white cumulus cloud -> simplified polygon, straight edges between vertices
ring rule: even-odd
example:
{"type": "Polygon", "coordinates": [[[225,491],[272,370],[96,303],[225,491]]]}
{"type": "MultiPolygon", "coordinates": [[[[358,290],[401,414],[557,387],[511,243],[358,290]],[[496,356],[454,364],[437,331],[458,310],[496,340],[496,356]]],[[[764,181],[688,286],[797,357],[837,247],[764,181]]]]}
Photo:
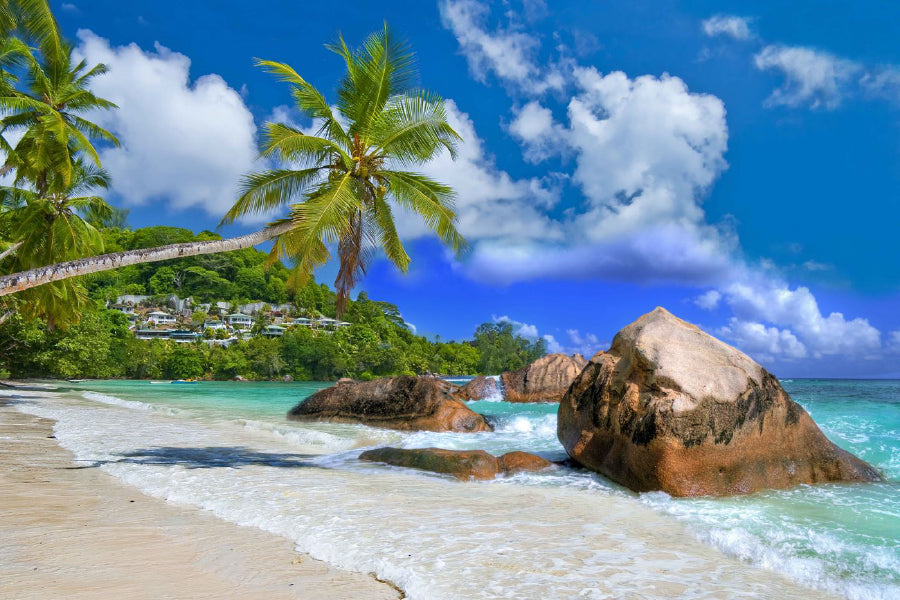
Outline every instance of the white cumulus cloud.
{"type": "Polygon", "coordinates": [[[116,103],[120,109],[99,114],[97,120],[118,135],[122,147],[101,150],[101,160],[112,176],[113,190],[128,204],[136,205],[166,199],[174,209],[199,207],[216,216],[221,216],[235,201],[239,178],[253,167],[257,155],[255,123],[239,92],[230,87],[218,74],[207,74],[191,81],[189,57],[156,44],[154,51],[145,51],[135,44],[113,47],[108,41],[87,30],[79,30],[79,44],[73,52],[77,60],[84,58],[91,64],[104,62],[109,68],[109,73],[96,79],[92,85],[93,92],[116,103]]]}
{"type": "Polygon", "coordinates": [[[764,322],[787,328],[804,344],[812,356],[817,358],[827,355],[846,355],[858,358],[866,358],[877,354],[881,349],[880,331],[863,318],[848,319],[842,313],[832,312],[827,315],[823,314],[814,295],[807,287],[792,288],[780,282],[751,277],[746,281],[732,283],[723,290],[726,302],[738,319],[751,322],[764,322]]]}
{"type": "Polygon", "coordinates": [[[492,319],[494,323],[507,323],[512,326],[514,335],[519,335],[528,339],[535,340],[540,337],[538,333],[538,329],[536,325],[522,322],[512,319],[507,315],[497,316],[492,314],[492,319]]]}
{"type": "Polygon", "coordinates": [[[532,92],[540,93],[549,89],[561,89],[566,83],[559,69],[539,67],[535,59],[541,41],[535,36],[519,30],[512,24],[507,27],[499,27],[491,31],[487,30],[487,21],[490,11],[488,6],[476,0],[442,0],[439,4],[442,21],[445,27],[450,29],[459,42],[461,51],[466,58],[473,76],[483,83],[491,72],[503,82],[527,88],[532,92]]]}
{"type": "Polygon", "coordinates": [[[732,318],[727,326],[718,333],[728,338],[740,349],[758,360],[771,361],[776,358],[799,359],[807,357],[807,349],[791,331],[772,326],[768,327],[761,323],[753,322],[732,318]]]}
{"type": "MultiPolygon", "coordinates": [[[[551,180],[534,178],[518,180],[496,167],[482,140],[478,135],[470,117],[451,100],[446,100],[448,123],[464,138],[455,161],[445,152],[417,170],[453,188],[457,194],[455,209],[458,215],[458,228],[469,242],[490,239],[561,240],[563,235],[561,226],[544,212],[556,204],[558,197],[551,180]]],[[[406,238],[426,235],[427,230],[419,217],[398,210],[399,230],[406,238]]]]}
{"type": "Polygon", "coordinates": [[[577,353],[589,358],[599,351],[607,349],[610,346],[608,342],[601,341],[599,337],[592,333],[583,333],[577,329],[568,329],[566,332],[567,342],[560,342],[553,334],[546,334],[543,336],[549,353],[559,353],[571,355],[577,353]]]}
{"type": "Polygon", "coordinates": [[[751,19],[747,17],[719,14],[704,20],[701,25],[703,31],[706,35],[711,37],[723,35],[739,40],[748,40],[753,38],[754,34],[751,27],[751,19]]]}
{"type": "Polygon", "coordinates": [[[889,352],[896,353],[900,353],[900,329],[895,331],[891,331],[888,336],[887,349],[889,352]]]}
{"type": "Polygon", "coordinates": [[[722,295],[718,290],[710,290],[694,299],[694,304],[705,310],[713,310],[719,306],[722,295]]]}
{"type": "MultiPolygon", "coordinates": [[[[514,27],[487,29],[490,8],[478,0],[443,0],[445,25],[455,33],[476,77],[484,81],[488,72],[516,85],[516,96],[531,95],[530,101],[514,103],[507,132],[521,144],[524,159],[536,163],[555,157],[572,170],[560,177],[580,190],[582,202],[561,210],[553,201],[542,205],[496,197],[497,182],[512,181],[489,162],[485,173],[480,141],[462,170],[488,177],[495,185],[480,186],[479,211],[490,215],[503,206],[526,206],[530,213],[519,234],[502,220],[491,236],[479,231],[462,267],[472,278],[498,285],[536,279],[613,279],[637,282],[668,282],[707,289],[693,302],[710,311],[724,304],[733,316],[719,333],[762,359],[795,360],[827,356],[872,357],[883,351],[880,332],[864,318],[822,312],[810,289],[784,284],[771,260],[749,265],[741,256],[740,243],[728,224],[709,223],[702,202],[726,166],[728,131],[724,103],[715,96],[690,90],[681,78],[667,74],[633,76],[620,72],[602,73],[595,68],[560,59],[546,67],[537,63],[540,39],[514,27]],[[542,81],[553,70],[572,92],[563,106],[553,106],[556,96],[541,98],[546,86],[524,84],[542,81]],[[494,43],[506,44],[510,51],[497,51],[494,43]]],[[[814,49],[769,45],[755,55],[756,68],[780,72],[786,81],[769,99],[768,104],[835,108],[858,73],[857,64],[814,49]]],[[[703,23],[707,35],[727,35],[741,39],[753,37],[749,19],[721,16],[703,23]]],[[[587,340],[583,335],[569,333],[567,342],[547,333],[543,336],[551,350],[564,351],[587,340]]],[[[872,86],[884,89],[894,85],[886,74],[872,86]]],[[[818,271],[823,265],[809,260],[804,269],[818,271]]]]}
{"type": "Polygon", "coordinates": [[[837,108],[847,93],[848,87],[861,73],[861,66],[857,63],[820,50],[810,48],[779,45],[768,45],[755,55],[754,60],[757,69],[778,71],[784,76],[785,82],[771,94],[766,102],[768,106],[783,105],[791,107],[806,106],[829,109],[837,108]]]}

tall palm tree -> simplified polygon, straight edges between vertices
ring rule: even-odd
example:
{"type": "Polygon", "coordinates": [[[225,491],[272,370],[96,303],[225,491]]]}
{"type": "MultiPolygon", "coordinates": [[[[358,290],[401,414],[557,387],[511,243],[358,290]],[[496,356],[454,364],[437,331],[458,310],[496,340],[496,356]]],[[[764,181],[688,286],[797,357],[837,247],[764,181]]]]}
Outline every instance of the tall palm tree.
{"type": "Polygon", "coordinates": [[[328,48],[342,57],[348,70],[339,88],[337,115],[323,95],[286,64],[258,60],[259,64],[292,86],[292,94],[300,111],[315,120],[317,134],[309,135],[289,124],[266,123],[264,155],[288,162],[286,167],[248,175],[241,196],[222,221],[228,223],[243,215],[262,213],[288,205],[289,215],[256,232],[230,239],[185,243],[87,257],[0,276],[0,297],[68,278],[138,264],[247,248],[275,239],[272,256],[296,261],[295,282],[300,283],[312,270],[331,256],[327,245],[337,243],[340,267],[337,282],[341,313],[354,281],[362,274],[377,247],[404,272],[410,262],[394,225],[391,202],[420,215],[441,239],[457,250],[465,243],[455,227],[452,189],[421,174],[402,169],[423,163],[445,149],[453,156],[459,137],[447,123],[444,104],[438,96],[412,89],[413,56],[385,30],[369,36],[360,49],[350,51],[342,38],[328,48]]]}
{"type": "Polygon", "coordinates": [[[12,147],[3,141],[7,156],[3,167],[4,171],[15,170],[16,183],[30,182],[39,195],[68,187],[75,168],[76,154],[84,154],[99,168],[100,160],[91,138],[118,145],[115,135],[84,117],[99,109],[114,109],[117,105],[92,93],[88,88],[92,79],[108,71],[102,63],[89,68],[85,60],[73,66],[68,46],[58,57],[43,57],[41,61],[29,58],[25,84],[26,90],[0,96],[0,110],[6,115],[2,120],[1,135],[25,130],[20,140],[12,147]]]}
{"type": "Polygon", "coordinates": [[[315,267],[331,259],[330,244],[336,244],[339,264],[336,311],[341,316],[351,291],[378,249],[404,273],[411,262],[396,229],[391,203],[417,214],[443,241],[457,251],[465,242],[455,227],[452,189],[408,168],[430,160],[445,149],[453,155],[460,136],[449,126],[441,97],[413,88],[413,55],[386,28],[369,36],[359,49],[350,50],[342,38],[326,47],[343,58],[347,70],[338,89],[337,115],[321,93],[287,64],[257,59],[257,64],[291,85],[296,106],[302,114],[313,119],[317,129],[313,136],[288,123],[265,123],[263,157],[279,160],[285,167],[254,173],[245,178],[242,195],[221,221],[227,224],[242,216],[288,207],[289,216],[275,223],[293,223],[292,229],[276,237],[271,256],[295,261],[295,283],[302,283],[315,267]]]}
{"type": "MultiPolygon", "coordinates": [[[[17,242],[17,252],[0,258],[0,270],[23,270],[61,260],[68,260],[103,252],[103,240],[98,230],[85,219],[84,215],[110,215],[113,209],[96,193],[109,187],[109,177],[106,172],[81,158],[77,158],[73,166],[73,174],[67,187],[48,192],[40,193],[29,187],[0,186],[0,204],[6,208],[0,215],[0,233],[10,233],[17,242]]],[[[29,317],[39,316],[46,317],[50,326],[75,320],[87,299],[84,288],[75,279],[67,280],[26,291],[18,308],[29,317]]]]}

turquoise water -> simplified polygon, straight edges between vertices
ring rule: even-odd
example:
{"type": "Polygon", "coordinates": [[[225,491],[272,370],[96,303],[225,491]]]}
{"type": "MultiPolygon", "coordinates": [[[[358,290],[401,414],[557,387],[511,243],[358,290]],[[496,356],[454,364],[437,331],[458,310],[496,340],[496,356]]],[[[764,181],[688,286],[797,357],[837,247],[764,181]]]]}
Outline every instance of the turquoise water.
{"type": "MultiPolygon", "coordinates": [[[[574,490],[600,505],[613,499],[617,506],[640,505],[685,528],[690,536],[748,564],[779,573],[808,587],[830,591],[849,598],[900,598],[900,381],[787,380],[782,383],[795,400],[805,407],[830,439],[878,467],[886,476],[885,483],[808,486],[724,499],[674,499],[663,493],[633,494],[593,473],[561,467],[540,474],[517,477],[503,483],[523,489],[574,490]]],[[[354,426],[293,424],[283,417],[296,402],[328,384],[203,382],[191,385],[122,381],[75,384],[72,391],[87,400],[123,408],[123,416],[134,410],[155,418],[147,424],[165,424],[166,431],[203,425],[227,437],[238,435],[232,428],[277,435],[278,444],[315,445],[323,454],[313,462],[321,467],[368,478],[378,474],[397,474],[398,470],[358,462],[357,457],[362,448],[387,444],[409,447],[480,448],[496,454],[514,450],[534,451],[554,461],[566,457],[556,437],[556,404],[512,404],[496,401],[472,402],[470,406],[494,423],[496,432],[479,434],[399,433],[354,426]]],[[[189,489],[190,480],[171,472],[165,478],[167,494],[189,489]]],[[[80,433],[81,451],[88,455],[107,441],[80,433]]],[[[483,489],[454,483],[454,491],[483,489]]],[[[440,479],[433,475],[415,474],[425,482],[440,479]]],[[[139,443],[150,445],[154,438],[148,433],[139,443]]],[[[437,588],[423,592],[422,598],[436,593],[437,588]]],[[[384,569],[399,568],[388,560],[384,569]]],[[[272,511],[288,510],[273,503],[272,511]]]]}

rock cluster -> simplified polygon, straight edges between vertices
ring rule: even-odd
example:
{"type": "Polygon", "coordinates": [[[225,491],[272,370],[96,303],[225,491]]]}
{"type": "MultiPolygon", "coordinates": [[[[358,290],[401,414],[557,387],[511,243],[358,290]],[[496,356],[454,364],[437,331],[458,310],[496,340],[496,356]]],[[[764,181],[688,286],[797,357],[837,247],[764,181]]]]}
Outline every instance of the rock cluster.
{"type": "Polygon", "coordinates": [[[524,452],[512,452],[496,457],[482,450],[459,451],[435,448],[415,449],[407,449],[384,447],[363,452],[360,456],[361,460],[375,462],[451,475],[462,480],[476,479],[481,480],[492,479],[499,475],[507,475],[525,471],[537,471],[550,466],[550,462],[536,455],[524,452]]]}
{"type": "Polygon", "coordinates": [[[804,409],[794,402],[771,374],[744,354],[658,307],[618,332],[609,351],[596,354],[573,383],[561,401],[558,416],[558,436],[571,459],[636,491],[662,490],[675,496],[720,495],[747,493],[766,488],[784,488],[803,483],[879,480],[879,473],[868,464],[834,445],[825,437],[804,409]]]}
{"type": "Polygon", "coordinates": [[[479,415],[451,395],[452,387],[444,380],[428,377],[401,376],[364,382],[342,379],[334,385],[313,394],[293,408],[288,414],[288,419],[300,421],[324,421],[346,423],[358,423],[378,427],[402,430],[473,432],[492,431],[492,427],[479,415]]]}
{"type": "Polygon", "coordinates": [[[543,356],[527,366],[515,371],[504,372],[500,377],[506,402],[559,402],[573,381],[587,364],[587,360],[580,354],[569,355],[557,353],[543,356]]]}

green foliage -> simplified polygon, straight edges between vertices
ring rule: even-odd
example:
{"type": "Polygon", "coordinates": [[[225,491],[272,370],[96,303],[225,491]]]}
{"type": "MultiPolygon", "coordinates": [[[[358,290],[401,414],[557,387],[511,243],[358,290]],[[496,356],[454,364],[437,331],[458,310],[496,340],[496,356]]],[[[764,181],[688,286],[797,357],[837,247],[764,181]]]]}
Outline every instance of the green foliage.
{"type": "MultiPolygon", "coordinates": [[[[271,304],[282,304],[298,297],[298,306],[321,314],[328,311],[333,315],[333,293],[311,282],[293,293],[287,285],[289,271],[279,262],[269,265],[266,253],[251,248],[226,253],[196,256],[162,262],[134,265],[93,275],[86,283],[91,297],[96,300],[113,300],[120,295],[163,295],[176,294],[183,298],[192,297],[196,302],[226,301],[240,303],[259,300],[271,304]]],[[[193,233],[189,230],[175,227],[157,226],[131,231],[117,228],[105,229],[101,231],[106,250],[121,251],[166,244],[208,240],[217,236],[209,232],[193,233]]]]}
{"type": "MultiPolygon", "coordinates": [[[[101,167],[94,140],[117,146],[116,137],[89,119],[100,115],[100,111],[116,108],[114,104],[93,94],[89,89],[92,79],[107,72],[102,63],[89,68],[85,60],[73,65],[71,48],[59,35],[58,27],[46,0],[0,0],[0,149],[4,155],[2,169],[4,173],[12,173],[12,185],[0,187],[0,249],[11,251],[0,264],[0,274],[6,274],[96,254],[104,249],[103,240],[95,225],[122,221],[97,193],[108,186],[108,177],[101,167]],[[16,139],[14,146],[6,136],[16,139]]],[[[13,302],[27,315],[45,317],[51,328],[76,322],[87,303],[86,291],[80,281],[74,278],[21,292],[13,302]]]]}
{"type": "Polygon", "coordinates": [[[164,377],[171,379],[190,379],[202,377],[205,371],[204,366],[203,354],[187,344],[174,343],[172,347],[163,360],[163,371],[164,377]]]}
{"type": "MultiPolygon", "coordinates": [[[[433,372],[455,375],[485,373],[492,374],[521,367],[544,353],[543,342],[531,342],[513,334],[511,325],[486,323],[478,328],[474,342],[433,342],[414,334],[396,323],[399,313],[395,305],[370,300],[362,293],[356,301],[349,301],[347,315],[356,321],[335,331],[317,330],[300,327],[288,328],[282,336],[273,338],[259,336],[224,347],[201,342],[186,344],[163,340],[137,340],[127,328],[127,319],[121,313],[103,309],[89,309],[81,321],[66,330],[50,331],[40,319],[27,320],[16,314],[0,326],[0,369],[9,371],[13,377],[109,378],[166,379],[205,378],[229,380],[239,375],[248,379],[276,379],[289,373],[295,380],[332,380],[346,376],[364,379],[393,375],[433,372]]],[[[204,337],[222,339],[225,332],[218,330],[204,337]]]]}
{"type": "Polygon", "coordinates": [[[504,371],[516,370],[530,363],[546,353],[545,343],[543,339],[532,342],[521,336],[514,335],[512,324],[504,322],[498,323],[484,323],[478,327],[475,333],[474,347],[480,352],[480,360],[478,364],[478,370],[483,373],[491,373],[495,374],[504,371]]]}
{"type": "Polygon", "coordinates": [[[414,89],[414,55],[386,28],[369,36],[359,49],[350,49],[342,38],[327,48],[341,57],[347,70],[338,88],[337,115],[323,95],[287,64],[258,59],[257,64],[290,86],[298,110],[321,125],[313,136],[289,124],[266,122],[262,155],[290,166],[250,174],[244,179],[243,193],[222,221],[231,222],[242,216],[286,207],[294,229],[276,238],[271,256],[290,259],[295,265],[296,282],[302,283],[310,277],[314,268],[330,259],[329,244],[337,244],[339,269],[335,283],[337,294],[335,313],[342,316],[351,291],[378,250],[405,273],[410,261],[397,232],[389,200],[417,215],[444,242],[457,251],[465,242],[455,227],[454,194],[451,189],[419,173],[403,170],[429,161],[446,149],[453,155],[460,136],[448,125],[443,100],[434,94],[414,89]]]}

